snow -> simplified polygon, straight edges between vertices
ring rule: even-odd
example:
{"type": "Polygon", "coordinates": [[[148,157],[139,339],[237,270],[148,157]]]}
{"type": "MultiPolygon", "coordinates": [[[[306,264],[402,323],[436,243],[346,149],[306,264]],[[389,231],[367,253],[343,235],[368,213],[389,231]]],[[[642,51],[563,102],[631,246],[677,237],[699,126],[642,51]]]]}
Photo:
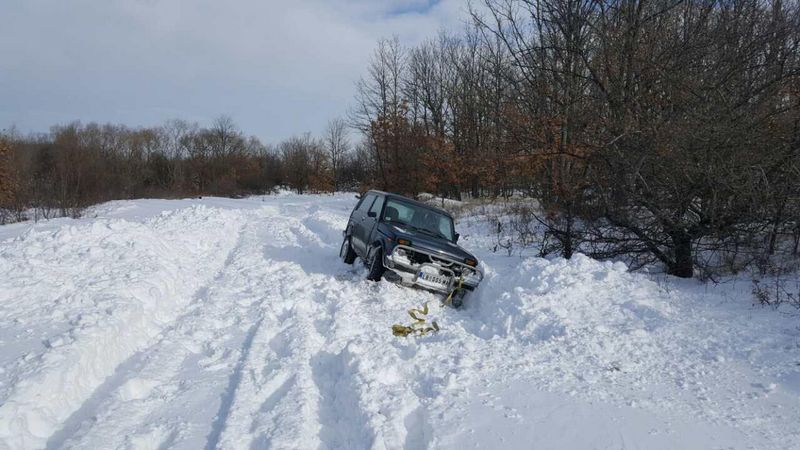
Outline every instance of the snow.
{"type": "Polygon", "coordinates": [[[453,199],[444,198],[435,196],[429,193],[420,193],[416,198],[418,200],[439,208],[443,207],[451,209],[457,209],[466,206],[465,202],[453,199]]]}
{"type": "Polygon", "coordinates": [[[367,282],[362,265],[347,266],[338,259],[341,231],[356,200],[352,194],[305,196],[285,194],[236,200],[216,198],[109,202],[94,208],[83,218],[12,224],[0,228],[0,448],[379,448],[800,448],[800,335],[797,316],[751,306],[748,281],[732,279],[717,286],[629,272],[622,263],[598,262],[578,254],[571,260],[508,256],[495,252],[489,225],[468,214],[457,225],[464,246],[477,255],[487,277],[461,310],[442,307],[435,295],[386,283],[367,282]],[[427,303],[442,331],[419,337],[399,338],[391,334],[391,324],[410,324],[406,310],[427,303]]]}

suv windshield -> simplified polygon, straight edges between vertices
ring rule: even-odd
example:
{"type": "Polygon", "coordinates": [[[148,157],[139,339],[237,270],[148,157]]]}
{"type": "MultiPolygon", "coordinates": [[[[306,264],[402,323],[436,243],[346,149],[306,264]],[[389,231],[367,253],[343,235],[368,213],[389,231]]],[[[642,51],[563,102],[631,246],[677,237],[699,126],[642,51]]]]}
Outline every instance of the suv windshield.
{"type": "Polygon", "coordinates": [[[383,220],[385,222],[407,227],[422,233],[452,241],[454,236],[454,229],[452,219],[434,210],[391,199],[388,200],[384,209],[383,220]]]}

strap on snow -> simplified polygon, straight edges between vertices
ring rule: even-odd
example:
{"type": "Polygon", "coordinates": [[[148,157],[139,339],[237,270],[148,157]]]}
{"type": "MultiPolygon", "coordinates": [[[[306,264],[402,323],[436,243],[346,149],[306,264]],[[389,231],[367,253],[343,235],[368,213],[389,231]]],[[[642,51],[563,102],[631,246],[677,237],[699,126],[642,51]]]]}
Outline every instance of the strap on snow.
{"type": "Polygon", "coordinates": [[[409,316],[413,319],[413,323],[411,325],[407,326],[396,324],[392,326],[392,331],[394,336],[406,337],[412,334],[417,334],[421,336],[431,332],[439,331],[439,327],[436,321],[432,321],[430,327],[425,326],[426,320],[424,317],[428,314],[429,310],[427,301],[421,309],[409,309],[408,312],[409,316]]]}

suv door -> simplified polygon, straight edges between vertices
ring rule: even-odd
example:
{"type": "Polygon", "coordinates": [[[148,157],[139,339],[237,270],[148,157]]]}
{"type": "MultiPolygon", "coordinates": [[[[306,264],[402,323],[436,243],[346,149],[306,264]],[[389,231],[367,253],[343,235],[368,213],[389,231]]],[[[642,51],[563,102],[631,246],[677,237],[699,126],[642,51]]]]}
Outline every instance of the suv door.
{"type": "Polygon", "coordinates": [[[358,255],[363,257],[366,255],[364,251],[366,247],[364,241],[366,238],[364,230],[364,223],[368,217],[368,212],[377,195],[373,194],[366,194],[358,206],[353,212],[351,218],[352,222],[351,243],[354,250],[358,255]]]}
{"type": "Polygon", "coordinates": [[[363,233],[363,239],[362,241],[364,246],[365,254],[369,247],[373,241],[372,236],[375,228],[380,218],[385,199],[382,195],[378,195],[371,207],[369,209],[365,218],[362,223],[363,233]]]}

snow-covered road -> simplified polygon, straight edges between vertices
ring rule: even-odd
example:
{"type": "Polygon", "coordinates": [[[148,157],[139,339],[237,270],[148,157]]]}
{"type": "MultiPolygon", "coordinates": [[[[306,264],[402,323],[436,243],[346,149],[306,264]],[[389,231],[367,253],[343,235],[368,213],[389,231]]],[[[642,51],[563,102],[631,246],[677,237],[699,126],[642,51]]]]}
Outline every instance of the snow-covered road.
{"type": "Polygon", "coordinates": [[[100,205],[86,219],[0,226],[0,449],[37,448],[235,448],[600,448],[800,448],[800,335],[797,318],[747,306],[747,281],[708,288],[698,284],[627,273],[624,265],[598,262],[579,255],[571,260],[509,257],[493,253],[480,217],[466,217],[459,222],[464,245],[481,258],[487,278],[462,311],[441,307],[434,295],[385,283],[368,283],[361,265],[347,266],[338,259],[341,232],[355,200],[352,195],[300,196],[285,194],[245,199],[141,200],[100,205]],[[410,322],[405,310],[429,302],[442,331],[422,337],[400,338],[391,335],[391,324],[410,322]]]}

